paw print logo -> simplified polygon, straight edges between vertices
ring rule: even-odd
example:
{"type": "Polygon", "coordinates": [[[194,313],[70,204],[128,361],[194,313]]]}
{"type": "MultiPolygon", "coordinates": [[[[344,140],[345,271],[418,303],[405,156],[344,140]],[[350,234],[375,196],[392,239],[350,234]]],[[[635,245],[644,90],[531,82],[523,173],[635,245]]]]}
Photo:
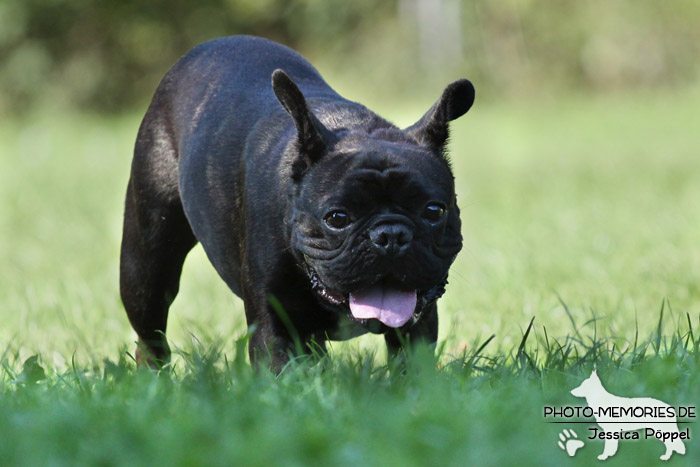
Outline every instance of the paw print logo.
{"type": "Polygon", "coordinates": [[[578,439],[578,437],[574,430],[564,429],[559,435],[560,441],[558,441],[558,445],[562,450],[566,451],[569,456],[574,456],[579,449],[584,446],[584,442],[578,439]]]}

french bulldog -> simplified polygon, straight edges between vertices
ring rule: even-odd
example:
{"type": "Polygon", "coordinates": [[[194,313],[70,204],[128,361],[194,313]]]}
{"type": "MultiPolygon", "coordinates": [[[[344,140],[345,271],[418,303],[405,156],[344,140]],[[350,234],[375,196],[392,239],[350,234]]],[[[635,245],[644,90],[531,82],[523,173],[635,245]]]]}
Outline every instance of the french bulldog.
{"type": "Polygon", "coordinates": [[[249,343],[250,362],[279,372],[293,355],[325,347],[326,340],[348,338],[368,331],[384,335],[390,353],[399,353],[406,343],[436,342],[438,325],[436,300],[444,293],[449,268],[463,245],[452,171],[445,153],[449,122],[463,115],[472,106],[475,94],[472,84],[463,78],[448,85],[436,103],[414,124],[404,130],[335,92],[312,65],[295,51],[266,39],[249,36],[233,36],[202,43],[180,59],[165,76],[156,91],[138,132],[126,198],[120,265],[120,294],[131,323],[138,336],[137,363],[158,367],[169,361],[170,351],[165,335],[168,310],[178,292],[180,275],[187,253],[199,242],[222,280],[243,300],[248,325],[254,330],[249,343]]]}

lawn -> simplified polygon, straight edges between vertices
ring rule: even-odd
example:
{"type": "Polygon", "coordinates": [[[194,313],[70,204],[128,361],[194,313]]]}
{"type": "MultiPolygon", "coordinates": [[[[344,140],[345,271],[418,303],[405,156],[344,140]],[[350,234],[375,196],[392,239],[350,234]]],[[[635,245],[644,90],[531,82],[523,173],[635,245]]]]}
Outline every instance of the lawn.
{"type": "MultiPolygon", "coordinates": [[[[241,302],[224,287],[198,246],[187,260],[180,293],[171,310],[168,333],[175,354],[172,372],[137,371],[130,356],[135,340],[118,297],[118,258],[123,197],[139,115],[113,117],[51,113],[3,122],[0,126],[0,360],[0,465],[233,465],[237,464],[444,465],[595,465],[604,441],[586,439],[588,425],[552,425],[543,418],[543,406],[584,404],[568,393],[596,368],[608,391],[625,396],[651,396],[675,405],[696,405],[700,400],[700,168],[698,120],[700,88],[677,91],[623,93],[604,96],[553,96],[506,104],[478,101],[470,113],[453,125],[451,149],[463,222],[464,248],[452,270],[447,294],[441,301],[440,337],[437,361],[422,351],[408,361],[408,372],[392,371],[376,335],[334,344],[326,361],[294,363],[279,378],[253,373],[245,360],[246,329],[241,302]],[[561,428],[575,428],[587,444],[571,459],[556,444],[561,428]]],[[[653,464],[664,451],[660,441],[621,441],[619,452],[607,465],[653,464]]],[[[411,124],[431,102],[372,103],[351,94],[399,124],[411,124]]],[[[670,465],[697,465],[700,449],[695,425],[691,422],[686,456],[674,454],[670,465]]]]}

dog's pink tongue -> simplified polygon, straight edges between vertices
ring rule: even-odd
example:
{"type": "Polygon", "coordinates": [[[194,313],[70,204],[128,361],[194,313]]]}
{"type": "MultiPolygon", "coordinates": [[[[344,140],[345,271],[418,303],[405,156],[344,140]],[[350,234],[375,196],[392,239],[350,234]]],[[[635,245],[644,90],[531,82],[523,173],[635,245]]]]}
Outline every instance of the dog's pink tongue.
{"type": "Polygon", "coordinates": [[[390,327],[399,327],[405,324],[411,317],[415,309],[417,300],[416,291],[405,291],[393,290],[378,286],[374,286],[354,293],[350,293],[349,298],[350,309],[353,316],[358,319],[364,319],[375,318],[390,327]]]}

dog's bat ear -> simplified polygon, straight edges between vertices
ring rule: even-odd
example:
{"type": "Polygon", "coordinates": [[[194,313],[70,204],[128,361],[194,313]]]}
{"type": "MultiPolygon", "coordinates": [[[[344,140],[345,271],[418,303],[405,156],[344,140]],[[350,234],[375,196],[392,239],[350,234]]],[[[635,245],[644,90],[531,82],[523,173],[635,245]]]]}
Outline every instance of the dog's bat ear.
{"type": "Polygon", "coordinates": [[[308,107],[304,96],[298,87],[282,69],[276,69],[272,75],[272,88],[278,100],[293,119],[297,130],[299,149],[309,165],[317,161],[325,151],[328,146],[335,141],[335,135],[323,125],[308,107]]]}
{"type": "Polygon", "coordinates": [[[449,136],[449,122],[463,116],[471,107],[475,98],[475,91],[471,82],[466,79],[460,79],[448,85],[440,98],[424,115],[418,122],[405,129],[417,142],[443,155],[445,145],[449,136]]]}

